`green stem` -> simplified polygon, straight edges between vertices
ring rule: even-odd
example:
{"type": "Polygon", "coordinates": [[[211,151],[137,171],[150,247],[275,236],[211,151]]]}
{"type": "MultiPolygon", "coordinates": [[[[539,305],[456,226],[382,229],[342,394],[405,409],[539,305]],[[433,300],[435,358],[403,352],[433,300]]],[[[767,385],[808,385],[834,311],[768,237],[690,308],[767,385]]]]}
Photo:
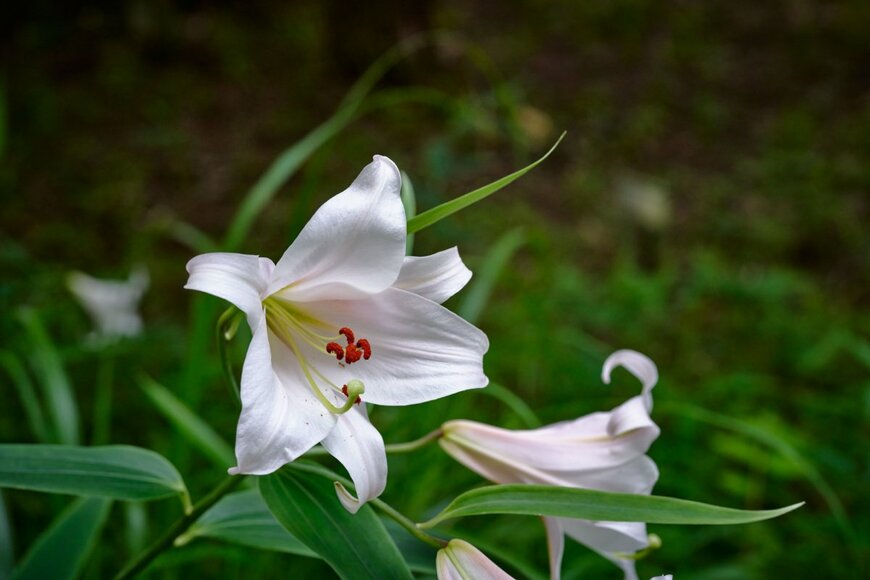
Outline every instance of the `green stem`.
{"type": "Polygon", "coordinates": [[[216,338],[221,361],[221,367],[225,376],[228,385],[236,400],[241,404],[240,393],[240,388],[234,373],[228,350],[229,343],[238,327],[240,320],[241,313],[234,307],[229,307],[221,316],[216,325],[216,338]]]}
{"type": "Polygon", "coordinates": [[[103,353],[100,358],[97,373],[96,388],[94,406],[94,427],[92,435],[92,445],[98,445],[104,444],[109,440],[111,415],[114,365],[114,361],[111,354],[103,353]]]}
{"type": "MultiPolygon", "coordinates": [[[[423,447],[433,441],[437,440],[443,435],[443,431],[439,428],[413,441],[393,444],[389,444],[385,445],[385,449],[386,453],[391,454],[408,453],[423,447]]],[[[314,447],[304,454],[307,456],[315,456],[328,455],[326,449],[322,447],[314,447]]]]}
{"type": "Polygon", "coordinates": [[[175,539],[182,535],[200,516],[224,496],[235,488],[244,480],[244,476],[231,476],[223,481],[206,496],[194,505],[190,511],[176,521],[173,525],[148,548],[132,561],[120,572],[115,576],[115,580],[120,580],[132,578],[146,569],[154,559],[166,550],[172,547],[175,539]]]}
{"type": "Polygon", "coordinates": [[[368,501],[373,505],[408,531],[411,535],[424,542],[438,549],[445,548],[449,542],[429,534],[417,527],[416,523],[411,520],[399,512],[393,507],[379,499],[375,498],[368,501]]]}

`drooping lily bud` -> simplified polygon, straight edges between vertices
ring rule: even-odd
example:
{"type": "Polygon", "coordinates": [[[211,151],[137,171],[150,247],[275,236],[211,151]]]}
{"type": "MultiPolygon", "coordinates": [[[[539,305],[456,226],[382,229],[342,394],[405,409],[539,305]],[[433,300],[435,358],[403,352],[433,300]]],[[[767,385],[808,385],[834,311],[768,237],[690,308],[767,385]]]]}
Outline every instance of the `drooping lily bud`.
{"type": "Polygon", "coordinates": [[[436,568],[438,580],[464,580],[470,578],[477,580],[512,580],[512,577],[500,568],[485,555],[469,543],[458,539],[452,539],[447,546],[438,552],[436,558],[436,568]]]}
{"type": "MultiPolygon", "coordinates": [[[[604,382],[609,383],[611,370],[622,365],[643,383],[642,393],[609,412],[601,412],[532,430],[510,430],[465,420],[449,421],[442,426],[443,436],[439,441],[442,448],[456,460],[493,482],[501,484],[521,483],[581,488],[624,493],[649,494],[658,477],[657,466],[645,453],[661,431],[649,416],[652,405],[651,391],[658,379],[656,367],[648,357],[634,351],[622,350],[611,355],[605,362],[602,375],[604,382]]],[[[633,555],[650,547],[645,524],[629,522],[599,522],[562,518],[544,518],[549,540],[553,577],[558,578],[565,534],[595,550],[623,568],[627,579],[635,578],[633,555]]]]}

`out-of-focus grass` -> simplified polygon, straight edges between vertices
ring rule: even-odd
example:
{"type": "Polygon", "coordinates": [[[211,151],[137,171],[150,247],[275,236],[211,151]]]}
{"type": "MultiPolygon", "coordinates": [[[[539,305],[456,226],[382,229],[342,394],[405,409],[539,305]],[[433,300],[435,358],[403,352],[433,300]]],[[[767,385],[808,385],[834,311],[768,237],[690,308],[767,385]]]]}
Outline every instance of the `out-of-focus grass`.
{"type": "MultiPolygon", "coordinates": [[[[650,451],[662,471],[657,493],[756,509],[806,500],[808,506],[779,520],[732,528],[651,527],[665,545],[639,565],[641,578],[667,572],[694,578],[853,577],[867,546],[867,421],[870,416],[867,205],[870,129],[863,65],[867,19],[861,3],[664,3],[622,0],[608,3],[515,3],[493,12],[485,3],[433,2],[429,23],[474,40],[469,48],[456,39],[401,66],[388,80],[395,96],[409,86],[434,87],[458,99],[450,109],[405,105],[379,108],[313,156],[273,201],[243,244],[243,250],[277,258],[317,205],[347,185],[374,152],[391,156],[413,180],[418,213],[528,163],[564,128],[570,133],[558,151],[533,173],[480,204],[416,235],[417,255],[458,244],[469,266],[486,282],[447,304],[475,310],[493,345],[485,363],[491,379],[522,398],[547,423],[613,407],[640,388],[621,373],[610,387],[600,383],[600,364],[613,348],[636,348],[657,361],[662,379],[654,394],[662,435],[650,451]],[[856,534],[850,541],[818,488],[792,460],[752,437],[676,411],[683,403],[732,417],[792,447],[830,484],[856,534]],[[483,262],[495,243],[514,227],[523,227],[524,243],[495,277],[483,262]]],[[[181,289],[191,251],[165,235],[168,223],[187,221],[216,240],[222,236],[244,194],[279,152],[329,116],[357,73],[341,76],[332,9],[317,2],[241,10],[230,8],[147,8],[137,3],[79,10],[63,17],[36,3],[1,41],[16,54],[3,79],[7,124],[0,176],[3,205],[0,232],[0,347],[25,361],[34,355],[14,314],[21,305],[34,308],[60,358],[83,418],[94,415],[97,352],[82,342],[90,324],[66,293],[62,277],[72,268],[120,278],[132,262],[146,263],[155,282],[144,303],[146,335],[114,346],[113,441],[155,448],[176,463],[196,495],[223,473],[174,432],[135,382],[146,371],[231,442],[238,404],[226,393],[215,348],[205,353],[197,386],[185,381],[192,296],[181,289]]],[[[480,479],[449,460],[435,447],[391,459],[386,499],[420,520],[480,479]]],[[[156,576],[263,577],[292,571],[300,577],[324,572],[317,561],[195,542],[165,557],[156,576]]],[[[413,408],[375,408],[371,416],[390,442],[414,439],[450,418],[465,417],[522,429],[526,420],[498,398],[472,392],[413,408]]],[[[454,530],[546,570],[543,528],[534,518],[501,517],[458,521],[454,530]]],[[[12,524],[17,559],[65,505],[57,498],[11,491],[3,494],[12,524]]],[[[87,573],[95,578],[116,571],[144,528],[153,533],[177,516],[177,505],[149,504],[125,534],[109,534],[87,573]]],[[[5,374],[0,441],[33,441],[24,408],[5,374]]],[[[566,553],[565,578],[619,576],[612,565],[572,544],[566,553]]],[[[237,370],[249,336],[243,329],[232,345],[237,370]]],[[[123,526],[125,512],[115,506],[109,520],[123,526]]],[[[94,426],[84,423],[82,437],[90,442],[94,426]]]]}

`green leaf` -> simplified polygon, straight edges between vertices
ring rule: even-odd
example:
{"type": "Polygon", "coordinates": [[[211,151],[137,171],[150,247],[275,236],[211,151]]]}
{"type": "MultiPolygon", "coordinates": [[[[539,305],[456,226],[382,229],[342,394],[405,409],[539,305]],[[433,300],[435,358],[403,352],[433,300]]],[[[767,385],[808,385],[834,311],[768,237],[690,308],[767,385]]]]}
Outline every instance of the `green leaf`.
{"type": "Polygon", "coordinates": [[[317,554],[297,539],[278,522],[266,506],[258,490],[252,489],[227,495],[207,512],[178,540],[176,544],[184,544],[196,538],[210,538],[260,549],[283,552],[308,557],[318,558],[317,554]]]}
{"type": "Polygon", "coordinates": [[[525,424],[527,428],[533,429],[541,426],[542,424],[540,420],[528,404],[520,397],[505,387],[497,383],[491,382],[486,388],[478,391],[481,394],[490,396],[500,401],[510,408],[525,424]]]}
{"type": "Polygon", "coordinates": [[[72,389],[59,357],[43,325],[36,312],[29,308],[23,308],[18,311],[18,316],[30,339],[31,362],[35,374],[39,377],[46,405],[53,422],[57,442],[72,445],[79,443],[79,415],[72,389]]]}
{"type": "Polygon", "coordinates": [[[716,525],[749,523],[778,517],[802,506],[804,502],[773,510],[742,510],[722,507],[691,501],[667,497],[605,492],[593,490],[537,485],[500,485],[484,487],[466,492],[455,499],[441,512],[429,521],[419,525],[424,528],[430,528],[445,520],[453,518],[496,513],[560,517],[604,521],[640,522],[661,524],[716,525]]]}
{"type": "Polygon", "coordinates": [[[0,578],[9,578],[12,570],[14,559],[13,537],[11,524],[8,515],[4,498],[2,493],[0,493],[0,578]]]}
{"type": "Polygon", "coordinates": [[[17,391],[32,431],[37,441],[47,443],[51,439],[34,386],[25,368],[14,354],[8,351],[0,351],[0,367],[4,368],[11,379],[17,391]]]}
{"type": "MultiPolygon", "coordinates": [[[[416,197],[413,184],[409,176],[403,170],[401,173],[402,178],[401,199],[405,210],[406,220],[411,220],[416,214],[416,197]]],[[[406,255],[412,255],[414,243],[414,234],[407,234],[406,241],[406,255]]]]}
{"type": "Polygon", "coordinates": [[[363,74],[351,88],[333,115],[327,120],[283,152],[279,156],[248,192],[228,230],[224,243],[224,251],[234,251],[240,246],[258,216],[279,190],[308,158],[322,146],[335,136],[357,117],[363,101],[386,72],[401,59],[425,44],[418,39],[414,39],[399,44],[376,60],[363,74]]]}
{"type": "Polygon", "coordinates": [[[72,579],[78,576],[103,527],[111,504],[110,500],[103,498],[87,498],[77,500],[53,522],[51,526],[39,536],[13,573],[12,580],[39,580],[48,579],[57,580],[72,579]]]}
{"type": "Polygon", "coordinates": [[[88,447],[53,445],[3,444],[0,448],[0,487],[4,487],[83,496],[95,496],[128,500],[148,500],[178,495],[187,496],[187,491],[181,477],[173,465],[160,455],[151,451],[131,446],[114,446],[88,447]]]}
{"type": "Polygon", "coordinates": [[[469,287],[465,293],[465,297],[457,312],[461,317],[473,324],[477,321],[484,308],[489,300],[496,282],[513,255],[525,241],[525,236],[520,228],[515,228],[502,236],[491,248],[482,262],[482,267],[478,269],[469,287]]]}
{"type": "Polygon", "coordinates": [[[145,376],[139,378],[139,385],[158,411],[166,417],[177,431],[195,447],[219,466],[224,467],[235,465],[235,457],[232,449],[212,428],[167,389],[149,377],[145,376]]]}
{"type": "Polygon", "coordinates": [[[285,468],[273,474],[259,478],[260,491],[269,509],[283,526],[322,558],[343,578],[356,579],[411,578],[410,572],[395,544],[379,519],[368,505],[363,505],[357,514],[348,513],[337,499],[332,480],[303,470],[285,468]]]}
{"type": "Polygon", "coordinates": [[[564,131],[554,145],[540,159],[517,171],[494,182],[451,200],[418,215],[408,221],[407,230],[409,234],[417,232],[483,199],[508,185],[523,176],[545,160],[557,147],[565,136],[564,131]]]}

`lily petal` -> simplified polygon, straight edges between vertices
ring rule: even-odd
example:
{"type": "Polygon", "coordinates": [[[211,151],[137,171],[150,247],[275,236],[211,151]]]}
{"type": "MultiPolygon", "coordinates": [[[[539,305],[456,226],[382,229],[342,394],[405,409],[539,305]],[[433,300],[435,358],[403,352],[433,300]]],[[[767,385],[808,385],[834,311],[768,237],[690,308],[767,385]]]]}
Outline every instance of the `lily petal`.
{"type": "Polygon", "coordinates": [[[357,498],[350,494],[342,484],[336,482],[336,488],[339,500],[349,512],[356,513],[365,502],[380,495],[385,488],[387,477],[387,459],[383,440],[379,432],[369,421],[364,404],[360,405],[339,416],[335,426],[322,442],[323,447],[344,465],[352,479],[357,493],[357,498]]]}
{"type": "Polygon", "coordinates": [[[438,303],[442,303],[462,289],[472,277],[472,273],[464,264],[461,259],[457,248],[455,247],[428,256],[418,257],[406,257],[394,287],[412,292],[438,303]]]}
{"type": "Polygon", "coordinates": [[[206,253],[193,258],[185,265],[190,277],[183,288],[204,292],[221,298],[236,306],[247,315],[249,324],[252,330],[256,329],[263,311],[262,306],[262,299],[272,267],[270,260],[253,255],[230,253],[206,253]]]}
{"type": "Polygon", "coordinates": [[[655,363],[648,357],[636,351],[625,349],[614,352],[606,360],[602,369],[602,380],[605,384],[609,384],[612,370],[618,366],[622,366],[635,376],[643,384],[642,395],[647,412],[651,411],[653,404],[651,392],[658,380],[658,372],[655,363]]]}
{"type": "Polygon", "coordinates": [[[268,289],[269,295],[282,290],[281,296],[296,302],[329,299],[350,299],[378,293],[392,285],[398,276],[405,254],[406,222],[404,209],[400,198],[401,178],[399,171],[392,161],[382,156],[375,156],[373,162],[366,166],[348,189],[330,199],[319,208],[278,262],[268,289]]]}
{"type": "Polygon", "coordinates": [[[335,329],[346,326],[352,328],[358,337],[367,339],[371,346],[372,358],[350,365],[333,364],[319,370],[335,384],[342,385],[354,378],[361,380],[367,388],[362,400],[375,404],[397,406],[426,402],[469,389],[484,387],[488,382],[482,367],[482,358],[489,345],[486,335],[477,328],[443,307],[421,296],[394,287],[373,296],[360,300],[314,302],[306,304],[306,313],[322,321],[331,321],[335,329]]]}
{"type": "Polygon", "coordinates": [[[324,438],[335,425],[335,419],[312,394],[295,359],[278,339],[269,334],[265,316],[261,316],[248,349],[242,372],[241,387],[242,409],[238,424],[235,449],[238,466],[228,470],[232,474],[267,474],[294,460],[324,438]]]}
{"type": "Polygon", "coordinates": [[[449,542],[448,546],[437,553],[436,560],[436,570],[438,580],[464,580],[470,578],[476,580],[509,580],[513,578],[500,568],[485,555],[469,543],[458,539],[454,539],[449,542]]]}
{"type": "Polygon", "coordinates": [[[625,580],[638,580],[634,560],[618,557],[616,553],[629,554],[648,547],[648,539],[645,524],[636,522],[592,522],[584,520],[560,519],[562,527],[566,535],[595,551],[614,563],[623,570],[625,580]]]}

